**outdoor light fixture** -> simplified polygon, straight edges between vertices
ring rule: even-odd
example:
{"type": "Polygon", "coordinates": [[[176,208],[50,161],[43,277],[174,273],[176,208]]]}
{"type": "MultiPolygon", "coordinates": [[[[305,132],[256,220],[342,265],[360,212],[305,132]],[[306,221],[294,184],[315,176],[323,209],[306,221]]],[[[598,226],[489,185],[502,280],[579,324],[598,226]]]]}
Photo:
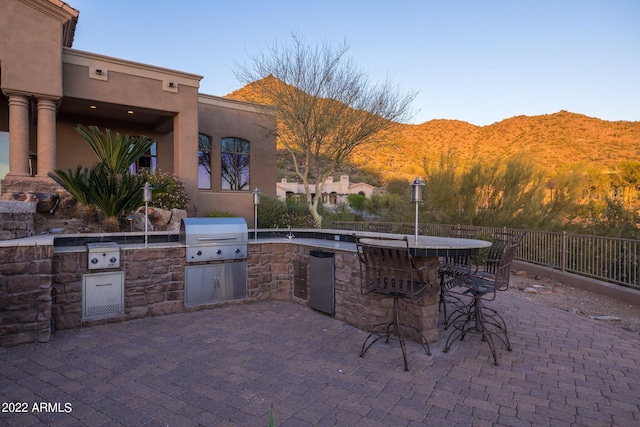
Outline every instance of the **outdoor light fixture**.
{"type": "Polygon", "coordinates": [[[257,208],[260,203],[260,196],[261,194],[258,188],[256,187],[253,192],[254,215],[254,239],[257,240],[257,230],[258,228],[257,223],[257,219],[258,215],[257,212],[257,208]]]}
{"type": "Polygon", "coordinates": [[[102,69],[96,69],[95,71],[97,75],[102,75],[103,73],[102,69]]]}
{"type": "Polygon", "coordinates": [[[424,184],[417,176],[411,184],[411,200],[415,205],[415,240],[417,244],[418,238],[418,205],[422,200],[422,195],[424,184]]]}
{"type": "Polygon", "coordinates": [[[150,184],[146,182],[143,187],[143,200],[145,203],[145,249],[148,244],[148,204],[152,199],[152,188],[150,184]]]}

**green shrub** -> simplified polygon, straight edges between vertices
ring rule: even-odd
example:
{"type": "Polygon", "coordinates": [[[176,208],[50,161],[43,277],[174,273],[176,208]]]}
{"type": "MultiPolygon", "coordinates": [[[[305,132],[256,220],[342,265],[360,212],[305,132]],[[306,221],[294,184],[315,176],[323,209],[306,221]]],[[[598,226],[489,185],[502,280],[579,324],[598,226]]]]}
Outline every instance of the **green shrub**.
{"type": "Polygon", "coordinates": [[[260,203],[257,208],[258,216],[257,218],[258,222],[258,228],[279,228],[288,227],[287,220],[287,205],[283,202],[273,197],[265,195],[262,195],[260,199],[260,203]]]}
{"type": "Polygon", "coordinates": [[[260,203],[258,206],[258,228],[286,228],[290,226],[298,228],[315,228],[315,223],[304,202],[283,202],[273,197],[262,195],[260,203]]]}
{"type": "Polygon", "coordinates": [[[78,165],[74,172],[71,168],[66,171],[58,169],[47,175],[74,196],[89,211],[93,210],[92,205],[104,215],[110,224],[117,224],[118,217],[139,207],[142,201],[142,186],[144,182],[141,177],[130,173],[129,166],[140,158],[152,145],[153,141],[143,136],[135,137],[113,133],[107,128],[104,132],[95,126],[85,127],[79,124],[75,129],[90,147],[98,159],[97,163],[90,168],[78,165]]]}
{"type": "Polygon", "coordinates": [[[173,209],[187,209],[190,205],[190,200],[187,194],[184,182],[176,175],[156,169],[155,171],[150,173],[145,171],[140,174],[153,188],[151,206],[162,209],[170,210],[173,209]]]}

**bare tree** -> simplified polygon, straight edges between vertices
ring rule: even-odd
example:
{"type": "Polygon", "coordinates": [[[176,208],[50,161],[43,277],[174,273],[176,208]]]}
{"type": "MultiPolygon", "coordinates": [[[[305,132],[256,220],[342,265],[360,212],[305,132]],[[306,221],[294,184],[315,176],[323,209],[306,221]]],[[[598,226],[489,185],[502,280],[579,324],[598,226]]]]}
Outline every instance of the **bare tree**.
{"type": "Polygon", "coordinates": [[[370,141],[379,133],[408,118],[410,105],[416,93],[402,94],[387,80],[381,84],[372,84],[364,73],[346,55],[349,48],[345,43],[336,48],[327,43],[312,45],[307,44],[294,34],[290,45],[280,46],[276,43],[270,50],[251,57],[249,62],[240,67],[236,74],[241,83],[250,84],[259,92],[259,99],[277,110],[277,126],[275,130],[279,143],[291,154],[296,173],[305,187],[307,205],[317,225],[321,225],[322,217],[318,212],[324,183],[346,159],[355,147],[370,141]]]}

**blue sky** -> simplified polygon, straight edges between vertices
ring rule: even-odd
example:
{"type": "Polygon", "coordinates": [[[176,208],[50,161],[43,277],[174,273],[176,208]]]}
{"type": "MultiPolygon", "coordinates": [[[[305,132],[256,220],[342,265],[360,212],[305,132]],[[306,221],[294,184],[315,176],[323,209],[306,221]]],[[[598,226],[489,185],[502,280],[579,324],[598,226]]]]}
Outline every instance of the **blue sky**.
{"type": "Polygon", "coordinates": [[[412,124],[435,119],[456,119],[483,126],[515,116],[548,114],[564,110],[612,121],[619,120],[640,121],[640,0],[394,0],[328,0],[324,1],[296,0],[64,0],[80,12],[73,48],[202,75],[200,93],[223,96],[240,87],[234,73],[237,64],[245,62],[249,55],[269,48],[274,42],[287,43],[294,32],[309,42],[328,41],[338,44],[345,40],[350,47],[349,55],[376,82],[388,77],[404,91],[417,91],[412,124]]]}

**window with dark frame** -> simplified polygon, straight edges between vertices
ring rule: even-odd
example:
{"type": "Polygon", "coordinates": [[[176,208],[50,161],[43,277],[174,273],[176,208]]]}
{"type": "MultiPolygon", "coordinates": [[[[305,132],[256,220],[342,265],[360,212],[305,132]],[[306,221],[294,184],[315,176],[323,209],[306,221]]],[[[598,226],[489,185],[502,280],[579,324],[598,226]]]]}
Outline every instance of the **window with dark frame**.
{"type": "Polygon", "coordinates": [[[250,142],[243,139],[235,137],[228,137],[221,140],[221,186],[222,190],[236,190],[249,191],[250,187],[249,180],[249,164],[250,142]]]}
{"type": "Polygon", "coordinates": [[[134,163],[130,167],[130,171],[133,173],[139,173],[146,169],[149,172],[154,172],[157,167],[157,148],[156,150],[157,143],[154,141],[148,151],[143,155],[134,163]]]}
{"type": "Polygon", "coordinates": [[[198,138],[198,189],[211,189],[211,137],[205,134],[199,133],[198,138]]]}

